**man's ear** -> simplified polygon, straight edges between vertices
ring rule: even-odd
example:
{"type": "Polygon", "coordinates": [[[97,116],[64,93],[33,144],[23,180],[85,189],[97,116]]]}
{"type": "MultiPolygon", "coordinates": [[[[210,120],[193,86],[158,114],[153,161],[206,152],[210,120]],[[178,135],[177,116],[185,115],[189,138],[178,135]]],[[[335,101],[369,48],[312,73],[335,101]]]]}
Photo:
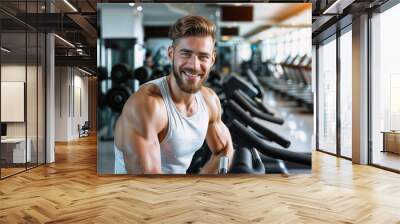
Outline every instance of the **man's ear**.
{"type": "Polygon", "coordinates": [[[210,66],[214,65],[216,58],[216,51],[214,48],[212,55],[212,65],[210,66]]]}
{"type": "Polygon", "coordinates": [[[173,45],[172,45],[168,47],[168,56],[171,62],[173,61],[174,47],[173,45]]]}

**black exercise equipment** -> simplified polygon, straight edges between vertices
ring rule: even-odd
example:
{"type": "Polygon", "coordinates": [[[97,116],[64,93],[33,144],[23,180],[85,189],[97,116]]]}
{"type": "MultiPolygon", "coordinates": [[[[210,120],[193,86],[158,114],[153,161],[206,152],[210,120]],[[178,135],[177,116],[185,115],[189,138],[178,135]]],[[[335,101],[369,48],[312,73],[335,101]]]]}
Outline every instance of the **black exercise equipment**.
{"type": "Polygon", "coordinates": [[[106,97],[99,89],[98,91],[98,107],[102,109],[103,108],[107,105],[106,101],[106,97]]]}
{"type": "Polygon", "coordinates": [[[107,68],[103,67],[98,67],[97,70],[97,79],[98,81],[102,81],[108,79],[108,75],[107,68]]]}
{"type": "Polygon", "coordinates": [[[172,65],[170,64],[168,64],[164,66],[163,69],[163,73],[167,75],[172,71],[172,65]]]}
{"type": "Polygon", "coordinates": [[[221,76],[220,75],[217,71],[213,70],[212,69],[209,73],[208,81],[215,80],[219,82],[221,80],[221,76]]]}
{"type": "Polygon", "coordinates": [[[225,103],[224,108],[224,122],[227,123],[233,119],[235,118],[240,121],[249,126],[266,138],[268,140],[276,143],[286,148],[290,147],[290,141],[269,129],[263,125],[256,121],[249,115],[236,103],[232,100],[229,100],[225,103]]]}
{"type": "Polygon", "coordinates": [[[252,132],[241,123],[235,119],[228,126],[233,138],[235,138],[235,142],[240,145],[244,147],[253,147],[257,149],[261,153],[269,157],[306,165],[311,166],[311,154],[301,153],[294,152],[283,149],[277,148],[270,146],[252,132]]]}
{"type": "Polygon", "coordinates": [[[229,75],[224,78],[222,82],[222,86],[224,91],[227,98],[231,98],[231,97],[234,92],[234,91],[239,90],[243,92],[250,100],[251,101],[255,102],[254,105],[264,112],[268,114],[273,115],[271,111],[266,108],[262,101],[262,99],[257,97],[259,93],[259,91],[252,85],[241,78],[237,77],[238,76],[229,75]]]}
{"type": "Polygon", "coordinates": [[[232,75],[228,75],[223,79],[222,84],[225,94],[227,98],[230,98],[234,91],[239,89],[241,90],[250,97],[253,98],[257,96],[258,92],[256,88],[242,79],[236,76],[232,75]]]}
{"type": "Polygon", "coordinates": [[[116,83],[123,83],[127,81],[127,80],[131,78],[131,73],[129,68],[128,65],[120,63],[121,64],[116,64],[112,67],[111,74],[111,79],[116,83]]]}
{"type": "MultiPolygon", "coordinates": [[[[221,174],[231,173],[236,174],[264,174],[265,170],[264,165],[258,152],[254,149],[249,149],[245,147],[235,147],[235,152],[232,160],[233,161],[228,161],[228,157],[221,157],[220,159],[218,173],[221,174]],[[231,168],[228,170],[227,166],[229,162],[231,163],[231,168]]],[[[209,160],[211,156],[211,152],[208,148],[206,142],[202,147],[202,148],[196,151],[194,155],[191,163],[189,167],[186,172],[188,174],[199,174],[200,170],[209,160]]]]}
{"type": "Polygon", "coordinates": [[[232,161],[231,168],[228,173],[239,174],[265,174],[265,168],[263,164],[259,154],[258,153],[254,148],[250,149],[243,147],[238,147],[240,148],[236,148],[232,161]]]}
{"type": "Polygon", "coordinates": [[[137,68],[134,72],[134,78],[138,80],[140,85],[141,85],[151,80],[151,69],[147,68],[142,66],[142,67],[137,68]]]}
{"type": "Polygon", "coordinates": [[[78,123],[78,136],[79,138],[84,137],[90,136],[89,135],[90,125],[89,121],[85,121],[85,122],[81,127],[78,123]]]}
{"type": "Polygon", "coordinates": [[[125,103],[130,96],[131,96],[132,92],[130,88],[126,86],[121,84],[122,85],[114,86],[107,92],[106,98],[107,104],[111,109],[112,109],[117,112],[121,112],[125,103]]]}
{"type": "Polygon", "coordinates": [[[260,156],[265,168],[265,173],[267,174],[278,173],[285,174],[289,174],[289,172],[286,163],[282,160],[271,158],[262,154],[260,156]]]}
{"type": "MultiPolygon", "coordinates": [[[[217,72],[213,70],[211,72],[210,70],[209,76],[207,80],[208,86],[210,86],[215,92],[219,97],[220,95],[224,93],[223,88],[223,87],[220,81],[221,81],[221,77],[218,72],[217,72]]],[[[221,100],[221,97],[220,98],[221,100]]]]}
{"type": "Polygon", "coordinates": [[[166,74],[168,73],[164,73],[164,71],[157,69],[155,70],[154,70],[151,76],[152,81],[153,79],[157,79],[162,77],[166,75],[164,74],[166,74]]]}
{"type": "Polygon", "coordinates": [[[261,99],[265,98],[264,97],[264,90],[259,82],[257,78],[251,69],[248,69],[241,73],[249,80],[249,81],[257,90],[258,92],[257,97],[261,99]]]}
{"type": "Polygon", "coordinates": [[[288,56],[285,61],[279,62],[274,62],[271,60],[267,61],[265,66],[268,71],[269,75],[259,78],[259,80],[269,88],[286,99],[292,101],[296,102],[300,106],[305,106],[308,111],[312,112],[314,103],[313,94],[311,86],[311,56],[304,54],[306,55],[302,55],[288,56]]]}
{"type": "Polygon", "coordinates": [[[240,89],[239,89],[235,91],[244,98],[244,99],[255,107],[259,109],[265,113],[269,114],[270,115],[274,115],[274,113],[269,110],[263,103],[263,102],[259,100],[256,97],[254,100],[251,98],[240,89]]]}
{"type": "Polygon", "coordinates": [[[252,116],[257,117],[264,120],[272,122],[278,124],[282,125],[284,122],[285,121],[281,118],[278,118],[265,113],[264,113],[253,106],[247,100],[239,91],[235,91],[233,95],[232,94],[232,99],[237,103],[245,110],[249,112],[252,116]]]}
{"type": "Polygon", "coordinates": [[[208,160],[209,160],[211,156],[211,152],[208,147],[206,142],[204,142],[201,148],[194,153],[196,154],[193,155],[191,163],[189,167],[186,172],[188,174],[196,174],[200,172],[201,167],[203,167],[208,160]]]}

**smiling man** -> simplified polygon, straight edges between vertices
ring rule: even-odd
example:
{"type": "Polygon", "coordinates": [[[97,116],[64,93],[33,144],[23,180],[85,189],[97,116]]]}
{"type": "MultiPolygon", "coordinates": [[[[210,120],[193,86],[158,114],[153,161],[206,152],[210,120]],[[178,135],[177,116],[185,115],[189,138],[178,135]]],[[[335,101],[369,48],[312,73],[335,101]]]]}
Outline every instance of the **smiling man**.
{"type": "Polygon", "coordinates": [[[215,46],[215,25],[207,19],[199,16],[186,16],[177,20],[170,29],[169,35],[172,40],[172,45],[168,49],[168,55],[173,67],[171,74],[165,77],[151,81],[141,86],[139,90],[128,99],[117,122],[115,130],[115,172],[133,174],[185,174],[187,169],[196,150],[200,149],[205,139],[213,155],[202,169],[201,173],[209,174],[218,172],[219,158],[226,155],[232,160],[233,150],[231,137],[229,131],[221,120],[221,108],[219,99],[214,91],[204,86],[216,57],[215,46]]]}

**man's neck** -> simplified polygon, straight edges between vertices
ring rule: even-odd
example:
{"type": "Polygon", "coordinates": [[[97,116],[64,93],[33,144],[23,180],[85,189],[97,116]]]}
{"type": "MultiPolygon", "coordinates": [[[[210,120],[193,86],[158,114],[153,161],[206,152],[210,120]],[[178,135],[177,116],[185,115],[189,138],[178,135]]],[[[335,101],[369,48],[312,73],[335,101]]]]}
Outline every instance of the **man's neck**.
{"type": "Polygon", "coordinates": [[[173,100],[176,104],[183,105],[184,105],[188,108],[192,105],[195,99],[195,94],[193,93],[189,93],[182,91],[178,85],[176,80],[174,76],[171,73],[167,78],[168,83],[169,85],[171,96],[173,100]]]}

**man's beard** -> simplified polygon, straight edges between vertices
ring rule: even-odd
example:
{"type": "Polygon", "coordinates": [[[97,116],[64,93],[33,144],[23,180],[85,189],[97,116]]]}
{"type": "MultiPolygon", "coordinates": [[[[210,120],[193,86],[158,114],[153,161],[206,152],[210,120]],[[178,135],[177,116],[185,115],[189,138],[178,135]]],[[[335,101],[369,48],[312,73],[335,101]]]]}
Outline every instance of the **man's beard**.
{"type": "Polygon", "coordinates": [[[175,78],[179,88],[184,92],[192,94],[198,92],[201,88],[206,80],[207,80],[208,74],[209,73],[204,74],[204,76],[202,77],[200,77],[200,82],[199,80],[198,84],[185,84],[183,79],[184,79],[183,74],[181,74],[182,70],[181,73],[178,68],[175,67],[175,64],[173,59],[172,66],[172,71],[173,75],[175,78]]]}

